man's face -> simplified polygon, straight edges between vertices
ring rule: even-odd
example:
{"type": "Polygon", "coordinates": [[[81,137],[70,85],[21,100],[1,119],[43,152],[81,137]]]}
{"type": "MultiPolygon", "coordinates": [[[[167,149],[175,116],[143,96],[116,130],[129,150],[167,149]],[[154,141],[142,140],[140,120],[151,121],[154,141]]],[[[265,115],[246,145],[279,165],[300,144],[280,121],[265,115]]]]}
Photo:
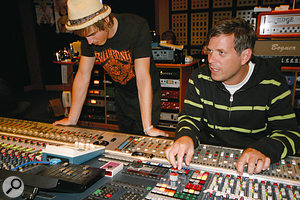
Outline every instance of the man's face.
{"type": "Polygon", "coordinates": [[[228,35],[222,34],[211,38],[207,47],[208,51],[208,60],[209,66],[211,73],[211,77],[213,80],[222,82],[229,85],[234,85],[240,83],[246,76],[248,71],[248,67],[241,65],[246,64],[242,60],[240,55],[238,54],[234,48],[234,34],[228,35]]]}
{"type": "Polygon", "coordinates": [[[106,42],[108,38],[108,31],[104,30],[98,30],[96,29],[94,30],[86,36],[86,38],[89,44],[92,45],[90,44],[99,45],[104,45],[106,42]]]}

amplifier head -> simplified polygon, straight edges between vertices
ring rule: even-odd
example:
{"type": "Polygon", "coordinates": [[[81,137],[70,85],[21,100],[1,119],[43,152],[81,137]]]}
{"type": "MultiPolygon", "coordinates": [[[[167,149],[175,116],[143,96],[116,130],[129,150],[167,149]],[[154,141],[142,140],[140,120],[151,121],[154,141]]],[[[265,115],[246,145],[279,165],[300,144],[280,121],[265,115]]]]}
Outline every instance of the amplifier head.
{"type": "Polygon", "coordinates": [[[291,41],[277,40],[278,41],[272,40],[257,40],[254,49],[254,54],[258,56],[299,56],[300,48],[300,40],[291,41]]]}
{"type": "Polygon", "coordinates": [[[257,36],[262,38],[281,37],[299,37],[300,35],[300,9],[293,9],[295,10],[282,11],[278,11],[266,12],[260,13],[258,17],[257,30],[257,36]]]}

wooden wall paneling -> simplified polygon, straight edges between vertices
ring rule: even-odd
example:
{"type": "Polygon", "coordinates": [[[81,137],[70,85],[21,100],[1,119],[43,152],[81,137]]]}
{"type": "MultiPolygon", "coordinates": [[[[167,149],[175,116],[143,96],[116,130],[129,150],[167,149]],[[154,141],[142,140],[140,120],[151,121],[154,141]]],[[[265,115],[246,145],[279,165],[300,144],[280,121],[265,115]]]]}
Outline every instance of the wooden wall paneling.
{"type": "Polygon", "coordinates": [[[188,45],[187,44],[187,35],[188,29],[187,24],[187,13],[182,13],[184,14],[173,14],[172,17],[172,30],[176,35],[178,44],[188,45]]]}

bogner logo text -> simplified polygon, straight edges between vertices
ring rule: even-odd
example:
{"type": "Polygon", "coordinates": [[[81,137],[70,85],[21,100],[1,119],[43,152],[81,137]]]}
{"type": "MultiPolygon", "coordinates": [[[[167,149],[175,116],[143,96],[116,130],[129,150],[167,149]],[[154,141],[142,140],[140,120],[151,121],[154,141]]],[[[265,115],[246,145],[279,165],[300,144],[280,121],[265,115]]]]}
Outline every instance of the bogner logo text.
{"type": "Polygon", "coordinates": [[[275,40],[277,41],[271,40],[260,40],[256,41],[256,42],[254,50],[255,54],[255,55],[272,56],[300,56],[299,52],[300,48],[300,40],[288,40],[290,41],[282,40],[275,40]]]}
{"type": "Polygon", "coordinates": [[[278,44],[272,44],[271,49],[271,50],[276,51],[282,52],[285,51],[296,51],[296,46],[281,46],[278,44]]]}

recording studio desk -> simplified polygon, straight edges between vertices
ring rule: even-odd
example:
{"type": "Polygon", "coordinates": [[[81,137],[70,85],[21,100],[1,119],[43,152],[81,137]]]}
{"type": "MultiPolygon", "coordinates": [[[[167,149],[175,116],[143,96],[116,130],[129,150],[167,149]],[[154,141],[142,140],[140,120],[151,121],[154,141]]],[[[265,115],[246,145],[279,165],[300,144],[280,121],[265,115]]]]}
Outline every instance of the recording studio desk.
{"type": "MultiPolygon", "coordinates": [[[[164,154],[165,149],[174,143],[171,138],[156,138],[115,132],[64,126],[54,126],[50,124],[24,120],[5,118],[0,118],[0,138],[1,150],[0,159],[1,163],[0,168],[11,170],[16,161],[26,162],[39,160],[45,146],[40,144],[56,145],[71,144],[75,141],[82,141],[96,144],[105,144],[105,153],[82,164],[97,168],[110,161],[124,163],[124,168],[113,177],[104,177],[94,183],[83,192],[68,193],[46,192],[42,191],[36,199],[41,200],[50,199],[57,200],[98,199],[124,199],[129,196],[137,196],[132,199],[193,199],[197,200],[212,199],[242,199],[281,199],[280,197],[290,200],[300,198],[300,157],[289,157],[271,165],[269,169],[256,175],[251,175],[244,173],[241,177],[236,173],[235,165],[243,150],[238,149],[202,144],[195,150],[190,167],[184,166],[183,170],[172,169],[164,154]],[[96,197],[102,194],[102,198],[96,197]]],[[[0,199],[5,196],[0,188],[0,199]]],[[[29,168],[34,166],[28,164],[29,168]]]]}

